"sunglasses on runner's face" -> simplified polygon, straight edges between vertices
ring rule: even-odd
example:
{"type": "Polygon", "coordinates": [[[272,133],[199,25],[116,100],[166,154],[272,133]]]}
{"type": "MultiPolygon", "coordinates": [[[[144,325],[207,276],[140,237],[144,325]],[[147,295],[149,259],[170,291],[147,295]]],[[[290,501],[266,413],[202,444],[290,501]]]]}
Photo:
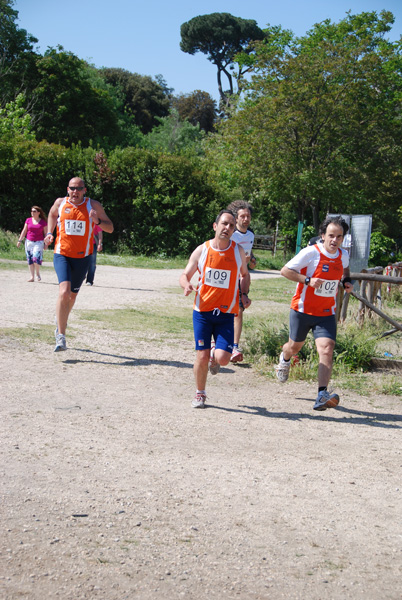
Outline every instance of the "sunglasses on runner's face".
{"type": "Polygon", "coordinates": [[[69,189],[72,191],[82,191],[84,188],[84,186],[72,186],[74,187],[69,186],[69,189]]]}

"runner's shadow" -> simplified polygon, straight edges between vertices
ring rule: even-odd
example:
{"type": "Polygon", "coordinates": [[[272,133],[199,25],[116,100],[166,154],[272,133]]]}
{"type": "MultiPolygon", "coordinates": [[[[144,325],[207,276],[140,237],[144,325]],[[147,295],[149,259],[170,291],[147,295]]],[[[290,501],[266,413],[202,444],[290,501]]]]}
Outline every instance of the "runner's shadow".
{"type": "MultiPolygon", "coordinates": [[[[398,415],[383,413],[376,413],[354,410],[342,407],[333,408],[328,415],[327,411],[321,411],[314,414],[295,413],[285,412],[271,412],[264,407],[241,405],[237,408],[231,408],[208,404],[206,408],[212,408],[223,411],[265,417],[283,419],[294,421],[313,420],[320,419],[328,422],[331,421],[340,424],[349,424],[354,425],[358,424],[391,429],[402,429],[402,416],[398,415]],[[351,417],[346,416],[340,417],[330,416],[335,411],[355,415],[351,417]]],[[[307,399],[312,403],[314,400],[307,399]]]]}
{"type": "Polygon", "coordinates": [[[147,366],[154,365],[167,366],[179,368],[193,368],[193,364],[181,362],[181,361],[164,360],[136,358],[99,352],[77,348],[69,348],[73,351],[96,355],[103,357],[107,357],[119,359],[117,362],[104,360],[67,359],[62,361],[65,364],[76,364],[80,363],[85,364],[91,363],[118,366],[147,366]]]}

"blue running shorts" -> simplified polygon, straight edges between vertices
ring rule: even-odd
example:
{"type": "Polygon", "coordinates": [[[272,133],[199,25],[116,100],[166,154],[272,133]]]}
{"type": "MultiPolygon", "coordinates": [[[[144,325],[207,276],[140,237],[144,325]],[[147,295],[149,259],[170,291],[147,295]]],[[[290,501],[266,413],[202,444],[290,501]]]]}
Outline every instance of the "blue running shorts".
{"type": "Polygon", "coordinates": [[[87,273],[91,257],[90,255],[82,258],[73,258],[55,253],[53,260],[54,266],[58,279],[59,284],[66,281],[71,282],[71,291],[76,294],[78,293],[87,273]]]}
{"type": "Polygon", "coordinates": [[[193,322],[195,342],[195,350],[207,350],[211,348],[211,337],[215,339],[216,348],[231,353],[233,348],[234,338],[234,313],[224,313],[215,311],[201,312],[193,310],[193,322]]]}

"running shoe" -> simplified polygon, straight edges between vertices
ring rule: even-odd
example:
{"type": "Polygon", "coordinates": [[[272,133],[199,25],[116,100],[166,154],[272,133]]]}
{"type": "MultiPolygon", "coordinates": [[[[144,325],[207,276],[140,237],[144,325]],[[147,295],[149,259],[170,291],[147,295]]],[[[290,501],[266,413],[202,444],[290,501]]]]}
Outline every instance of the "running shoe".
{"type": "Polygon", "coordinates": [[[57,334],[56,339],[56,345],[54,351],[55,352],[63,351],[67,350],[66,341],[65,335],[61,334],[57,334]]]}
{"type": "Polygon", "coordinates": [[[197,392],[192,402],[192,407],[195,408],[205,408],[206,396],[206,394],[202,392],[197,392]]]}
{"type": "Polygon", "coordinates": [[[220,369],[220,365],[215,359],[215,346],[212,346],[211,349],[209,364],[209,370],[212,375],[216,375],[219,371],[220,369]]]}
{"type": "Polygon", "coordinates": [[[330,394],[327,390],[321,390],[318,394],[316,401],[313,408],[314,410],[323,411],[329,408],[335,408],[339,403],[339,395],[335,393],[330,394]]]}
{"type": "Polygon", "coordinates": [[[277,379],[282,383],[286,382],[288,378],[291,361],[285,361],[283,357],[283,351],[280,356],[279,363],[275,368],[277,379]]]}
{"type": "Polygon", "coordinates": [[[232,354],[230,360],[230,362],[234,363],[243,361],[243,352],[241,348],[235,348],[237,347],[233,348],[232,354]]]}

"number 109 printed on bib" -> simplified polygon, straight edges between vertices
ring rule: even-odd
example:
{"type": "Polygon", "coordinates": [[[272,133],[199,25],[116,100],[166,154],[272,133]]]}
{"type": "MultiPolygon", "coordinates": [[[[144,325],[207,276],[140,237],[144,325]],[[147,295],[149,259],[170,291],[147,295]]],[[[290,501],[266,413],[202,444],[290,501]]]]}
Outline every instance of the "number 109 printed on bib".
{"type": "Polygon", "coordinates": [[[208,286],[224,289],[229,289],[231,272],[228,270],[220,269],[208,268],[205,273],[205,282],[208,286]]]}

